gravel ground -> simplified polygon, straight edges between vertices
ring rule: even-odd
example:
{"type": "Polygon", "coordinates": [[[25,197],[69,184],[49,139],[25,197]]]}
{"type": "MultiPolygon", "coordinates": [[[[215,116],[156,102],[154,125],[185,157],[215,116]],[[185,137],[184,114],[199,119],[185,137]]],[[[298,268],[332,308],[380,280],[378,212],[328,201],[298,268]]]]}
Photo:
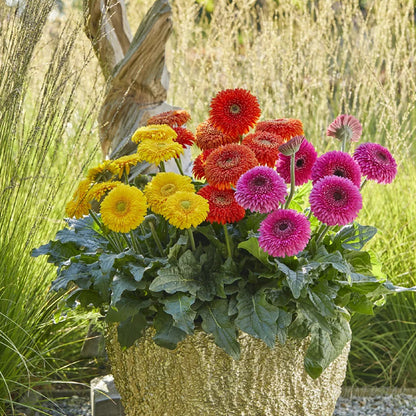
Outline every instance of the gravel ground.
{"type": "MultiPolygon", "coordinates": [[[[416,416],[416,396],[403,394],[392,395],[365,397],[352,396],[351,398],[342,397],[338,400],[336,408],[333,416],[416,416]]],[[[74,396],[70,398],[56,400],[59,405],[60,411],[54,410],[49,410],[47,414],[51,416],[91,416],[89,397],[74,396]]],[[[38,412],[34,416],[41,416],[38,412]]]]}

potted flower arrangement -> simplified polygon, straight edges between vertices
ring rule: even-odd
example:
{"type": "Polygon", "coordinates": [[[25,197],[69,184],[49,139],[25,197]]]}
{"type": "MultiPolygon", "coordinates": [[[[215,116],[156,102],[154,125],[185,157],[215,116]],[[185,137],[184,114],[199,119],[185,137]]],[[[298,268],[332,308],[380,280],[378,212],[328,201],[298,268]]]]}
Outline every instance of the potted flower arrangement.
{"type": "Polygon", "coordinates": [[[394,179],[398,167],[389,151],[377,143],[361,143],[351,155],[347,150],[362,134],[361,124],[351,115],[341,115],[328,127],[327,134],[338,140],[341,148],[319,156],[304,134],[302,121],[295,119],[259,120],[261,112],[257,98],[244,89],[222,90],[212,99],[209,118],[197,127],[195,136],[185,126],[191,115],[185,111],[172,111],[155,116],[133,134],[132,141],[137,143],[137,153],[105,162],[90,170],[67,205],[67,226],[57,233],[55,239],[33,251],[33,256],[46,255],[57,267],[57,277],[50,289],[54,291],[67,291],[67,305],[98,308],[108,326],[108,351],[117,385],[128,415],[268,414],[301,415],[332,414],[343,380],[351,335],[349,320],[353,313],[372,314],[374,306],[387,294],[404,290],[385,280],[374,254],[362,248],[376,233],[376,227],[355,223],[362,204],[361,190],[368,180],[386,184],[394,179]],[[191,175],[184,174],[180,156],[192,144],[201,151],[194,161],[191,175]],[[144,174],[144,165],[159,168],[144,174]]]}

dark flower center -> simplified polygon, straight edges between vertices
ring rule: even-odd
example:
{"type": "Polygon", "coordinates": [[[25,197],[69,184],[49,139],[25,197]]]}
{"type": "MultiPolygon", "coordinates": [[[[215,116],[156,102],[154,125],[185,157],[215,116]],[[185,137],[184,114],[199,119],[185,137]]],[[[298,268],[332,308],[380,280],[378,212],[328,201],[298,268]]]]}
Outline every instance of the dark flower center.
{"type": "Polygon", "coordinates": [[[214,195],[214,203],[219,206],[227,206],[231,204],[232,203],[232,199],[230,195],[218,194],[216,195],[214,195]]]}
{"type": "Polygon", "coordinates": [[[302,158],[301,158],[297,160],[296,163],[296,167],[298,168],[302,168],[304,166],[305,162],[306,161],[302,158]]]}
{"type": "Polygon", "coordinates": [[[121,201],[123,200],[116,202],[116,210],[117,212],[122,213],[126,210],[126,205],[125,201],[121,201]]]}
{"type": "Polygon", "coordinates": [[[264,187],[268,182],[265,177],[261,176],[258,176],[253,179],[253,182],[252,182],[255,187],[264,187]]]}
{"type": "Polygon", "coordinates": [[[229,169],[233,168],[239,164],[240,160],[240,158],[238,154],[226,154],[221,157],[218,160],[217,164],[220,168],[229,169]]]}
{"type": "Polygon", "coordinates": [[[230,112],[233,114],[239,114],[241,111],[241,107],[237,104],[235,103],[230,106],[230,112]]]}
{"type": "Polygon", "coordinates": [[[388,159],[387,159],[386,155],[382,152],[378,152],[376,153],[376,157],[379,161],[383,162],[387,162],[388,159]]]}
{"type": "Polygon", "coordinates": [[[336,168],[334,172],[332,173],[336,176],[341,177],[346,177],[345,171],[340,168],[336,168]]]}
{"type": "Polygon", "coordinates": [[[287,229],[288,228],[288,224],[286,223],[280,223],[278,226],[279,230],[283,231],[287,229]]]}
{"type": "Polygon", "coordinates": [[[343,194],[342,192],[337,190],[333,193],[333,197],[335,201],[339,201],[343,199],[343,194]]]}

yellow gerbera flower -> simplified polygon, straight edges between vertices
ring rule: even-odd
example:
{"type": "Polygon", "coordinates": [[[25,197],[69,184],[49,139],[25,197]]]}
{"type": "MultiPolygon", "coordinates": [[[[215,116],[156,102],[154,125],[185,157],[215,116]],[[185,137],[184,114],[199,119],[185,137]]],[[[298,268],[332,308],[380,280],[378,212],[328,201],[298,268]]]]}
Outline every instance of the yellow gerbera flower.
{"type": "Polygon", "coordinates": [[[120,184],[110,192],[102,202],[100,211],[101,213],[101,218],[105,226],[106,226],[113,231],[126,233],[138,227],[143,221],[147,211],[146,199],[144,195],[138,188],[124,184],[120,184]]]}
{"type": "Polygon", "coordinates": [[[91,201],[94,199],[99,202],[104,195],[109,191],[123,183],[119,181],[106,181],[108,182],[104,182],[98,183],[92,186],[89,190],[86,196],[87,201],[91,201]]]}
{"type": "Polygon", "coordinates": [[[140,155],[136,153],[137,154],[123,156],[117,159],[111,161],[110,165],[112,170],[117,174],[120,179],[125,171],[127,176],[130,172],[130,167],[137,165],[142,159],[141,159],[140,155]]]}
{"type": "Polygon", "coordinates": [[[159,125],[150,125],[138,128],[133,135],[131,139],[133,142],[138,143],[145,140],[163,141],[168,140],[173,140],[177,138],[177,133],[169,126],[165,124],[161,124],[159,125]]]}
{"type": "Polygon", "coordinates": [[[139,144],[137,152],[143,160],[153,164],[158,165],[162,162],[178,156],[184,152],[183,147],[178,143],[168,140],[155,141],[146,139],[139,144]]]}
{"type": "Polygon", "coordinates": [[[195,227],[201,223],[206,219],[209,209],[209,204],[207,200],[201,196],[191,192],[179,191],[169,197],[166,202],[166,208],[163,216],[174,226],[180,229],[185,229],[193,226],[195,227]]]}
{"type": "Polygon", "coordinates": [[[144,192],[150,207],[154,213],[162,214],[168,197],[179,191],[195,192],[195,189],[190,177],[181,175],[171,172],[160,172],[145,187],[144,192]]]}
{"type": "Polygon", "coordinates": [[[90,188],[90,182],[88,179],[84,179],[79,183],[78,187],[74,193],[72,199],[66,205],[65,211],[67,216],[70,217],[80,218],[85,215],[88,215],[90,208],[91,210],[91,205],[87,196],[88,192],[90,188]]]}
{"type": "Polygon", "coordinates": [[[109,160],[106,160],[97,166],[90,169],[89,170],[87,174],[87,178],[90,182],[94,182],[98,180],[101,175],[104,176],[109,176],[107,179],[113,175],[114,174],[115,174],[114,168],[111,163],[113,161],[109,160]],[[110,175],[107,174],[109,173],[110,175]]]}

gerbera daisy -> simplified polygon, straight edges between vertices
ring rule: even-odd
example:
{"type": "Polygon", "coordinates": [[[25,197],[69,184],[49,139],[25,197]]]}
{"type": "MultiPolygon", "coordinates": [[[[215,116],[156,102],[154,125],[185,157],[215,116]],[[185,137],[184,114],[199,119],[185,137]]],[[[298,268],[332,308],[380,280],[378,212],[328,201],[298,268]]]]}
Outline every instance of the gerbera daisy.
{"type": "Polygon", "coordinates": [[[284,118],[279,119],[268,120],[257,123],[256,127],[256,131],[265,131],[282,137],[286,141],[290,139],[295,136],[300,136],[304,134],[302,122],[298,119],[284,118]]]}
{"type": "Polygon", "coordinates": [[[241,175],[258,164],[258,162],[253,151],[246,146],[237,144],[229,144],[216,149],[207,157],[205,168],[205,175],[208,182],[212,185],[220,189],[226,189],[230,188],[236,184],[241,175]]]}
{"type": "Polygon", "coordinates": [[[96,200],[98,203],[106,193],[113,189],[123,183],[119,181],[106,181],[108,182],[104,182],[98,183],[92,186],[89,190],[86,197],[89,201],[96,200]]]}
{"type": "Polygon", "coordinates": [[[258,161],[261,165],[266,165],[270,167],[274,167],[279,156],[279,146],[283,143],[283,139],[279,136],[277,136],[267,132],[263,132],[259,132],[251,133],[244,137],[242,144],[250,148],[255,154],[258,161]]]}
{"type": "Polygon", "coordinates": [[[196,227],[206,219],[209,209],[209,205],[207,200],[201,196],[191,192],[179,191],[169,197],[166,202],[166,208],[163,215],[172,225],[180,229],[186,229],[192,227],[196,227]]]}
{"type": "Polygon", "coordinates": [[[142,192],[136,187],[123,184],[121,184],[109,192],[105,199],[102,201],[100,210],[103,223],[112,231],[126,233],[138,227],[144,219],[147,212],[147,208],[146,199],[142,192]]]}
{"type": "Polygon", "coordinates": [[[207,121],[206,121],[199,124],[196,129],[195,141],[198,147],[203,150],[213,149],[225,144],[239,142],[239,137],[233,137],[223,133],[217,129],[211,124],[207,121]]]}
{"type": "Polygon", "coordinates": [[[164,112],[151,117],[147,120],[147,125],[157,125],[164,124],[168,125],[172,127],[176,127],[181,126],[191,119],[190,115],[187,111],[183,110],[172,110],[170,111],[164,112]]]}
{"type": "Polygon", "coordinates": [[[345,152],[337,151],[331,151],[320,156],[316,161],[312,169],[312,181],[315,183],[324,176],[335,175],[340,177],[344,177],[350,180],[358,187],[360,187],[361,181],[361,173],[360,168],[351,155],[345,152]]]}
{"type": "Polygon", "coordinates": [[[259,246],[271,256],[278,257],[292,256],[297,254],[305,248],[310,238],[311,230],[309,220],[303,214],[291,209],[280,209],[271,213],[262,222],[259,229],[259,246]]]}
{"type": "Polygon", "coordinates": [[[194,143],[195,139],[193,133],[189,130],[183,127],[173,127],[173,130],[176,132],[177,136],[175,140],[174,138],[174,141],[182,145],[183,148],[187,148],[185,147],[190,146],[194,143]]]}
{"type": "Polygon", "coordinates": [[[227,89],[219,92],[211,101],[210,108],[211,106],[209,122],[215,127],[226,134],[235,137],[245,134],[255,125],[260,116],[261,111],[256,97],[246,90],[238,88],[239,89],[227,89]]]}
{"type": "Polygon", "coordinates": [[[210,185],[206,185],[197,192],[209,202],[209,211],[206,220],[211,223],[215,222],[221,224],[232,223],[237,222],[243,219],[245,215],[245,209],[236,202],[235,197],[235,191],[231,189],[220,190],[210,185]]]}
{"type": "Polygon", "coordinates": [[[88,215],[90,208],[91,210],[91,205],[89,200],[87,197],[88,192],[91,186],[90,179],[83,179],[79,184],[76,190],[73,195],[72,199],[66,204],[65,212],[68,217],[82,218],[84,215],[88,215]]]}
{"type": "Polygon", "coordinates": [[[160,214],[164,211],[167,198],[175,193],[179,191],[195,192],[195,189],[190,177],[170,172],[160,172],[144,187],[144,192],[151,210],[155,213],[160,214]]]}
{"type": "Polygon", "coordinates": [[[367,179],[376,181],[378,183],[387,184],[392,182],[397,173],[397,163],[389,151],[384,147],[376,143],[362,143],[355,151],[353,157],[360,167],[362,174],[367,177],[367,179]]]}
{"type": "Polygon", "coordinates": [[[193,165],[192,171],[195,178],[199,180],[204,179],[205,179],[205,169],[206,161],[207,157],[211,154],[214,149],[207,149],[198,155],[195,159],[193,165]]]}
{"type": "Polygon", "coordinates": [[[137,153],[141,159],[159,166],[160,162],[170,160],[168,159],[179,157],[179,155],[184,153],[184,149],[180,144],[175,142],[172,140],[161,140],[157,141],[145,139],[138,146],[137,153]]]}
{"type": "MultiPolygon", "coordinates": [[[[311,174],[312,168],[317,158],[317,153],[314,148],[312,144],[305,140],[303,140],[298,151],[296,152],[295,157],[295,185],[299,186],[305,183],[311,178],[311,174]]],[[[276,165],[276,170],[284,180],[286,183],[290,183],[291,180],[290,175],[290,160],[291,156],[286,156],[280,153],[279,159],[276,165]]]]}
{"type": "Polygon", "coordinates": [[[240,205],[246,209],[256,212],[267,213],[278,208],[280,203],[284,203],[287,192],[287,188],[283,179],[278,175],[276,171],[271,168],[264,166],[257,166],[244,173],[237,182],[235,199],[240,205]]]}
{"type": "Polygon", "coordinates": [[[102,179],[108,180],[109,179],[116,173],[114,169],[114,165],[111,164],[112,160],[106,160],[97,166],[90,169],[89,170],[86,177],[91,183],[94,182],[98,181],[102,179]]]}
{"type": "Polygon", "coordinates": [[[161,141],[165,141],[169,140],[173,141],[177,136],[176,132],[170,126],[165,124],[159,125],[150,125],[138,128],[133,135],[131,139],[134,143],[139,143],[145,140],[161,141]]]}
{"type": "Polygon", "coordinates": [[[357,142],[360,137],[362,133],[362,127],[359,121],[353,116],[344,114],[346,115],[339,115],[329,126],[327,130],[327,136],[331,136],[336,138],[341,141],[350,141],[357,142]]]}
{"type": "Polygon", "coordinates": [[[121,178],[123,174],[129,175],[131,167],[136,165],[142,160],[140,155],[136,153],[136,154],[129,155],[123,156],[117,159],[111,161],[110,166],[110,167],[114,173],[118,175],[119,178],[121,178]]]}
{"type": "Polygon", "coordinates": [[[309,198],[311,210],[318,220],[330,226],[337,225],[345,225],[353,221],[357,216],[362,207],[362,197],[358,187],[353,184],[349,179],[333,175],[334,176],[326,176],[318,180],[313,187],[309,198]]]}
{"type": "Polygon", "coordinates": [[[305,138],[304,136],[294,136],[294,137],[287,141],[287,142],[280,145],[279,148],[280,153],[281,153],[286,156],[290,156],[294,154],[299,151],[301,145],[305,138]]]}

